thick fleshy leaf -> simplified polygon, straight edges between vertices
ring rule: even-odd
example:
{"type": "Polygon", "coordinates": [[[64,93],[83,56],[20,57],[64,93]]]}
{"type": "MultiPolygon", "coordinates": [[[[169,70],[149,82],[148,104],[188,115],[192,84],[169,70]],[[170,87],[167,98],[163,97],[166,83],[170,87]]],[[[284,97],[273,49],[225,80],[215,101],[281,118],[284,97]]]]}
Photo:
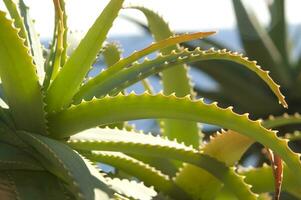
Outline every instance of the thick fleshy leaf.
{"type": "MultiPolygon", "coordinates": [[[[243,168],[239,170],[239,173],[245,176],[246,176],[246,182],[252,185],[252,190],[255,192],[261,193],[268,192],[273,192],[274,190],[274,179],[272,169],[269,165],[265,165],[260,168],[249,168],[243,169],[243,168]]],[[[296,180],[297,178],[294,174],[294,173],[289,170],[285,164],[284,166],[283,184],[282,187],[283,191],[289,192],[290,193],[299,198],[301,198],[301,195],[300,190],[301,186],[299,182],[296,180]]]]}
{"type": "Polygon", "coordinates": [[[152,60],[145,59],[142,63],[135,63],[119,72],[113,72],[115,73],[108,72],[111,68],[101,73],[96,80],[94,79],[82,86],[80,91],[75,95],[74,100],[77,104],[82,99],[90,100],[94,96],[115,95],[127,87],[140,80],[170,67],[174,67],[178,64],[188,63],[203,60],[225,60],[237,63],[247,68],[257,74],[270,88],[278,98],[279,102],[285,107],[288,107],[285,100],[280,90],[280,86],[275,83],[270,77],[268,72],[261,70],[260,66],[256,65],[257,62],[251,61],[239,54],[224,50],[218,50],[216,51],[212,49],[204,51],[203,51],[198,48],[192,51],[185,49],[178,52],[174,51],[166,55],[160,55],[156,58],[152,60]],[[97,79],[103,75],[103,79],[97,79]]]}
{"type": "Polygon", "coordinates": [[[74,51],[50,86],[46,96],[45,100],[47,104],[47,110],[51,112],[53,111],[57,111],[64,107],[68,106],[71,102],[74,95],[77,91],[79,87],[90,68],[102,46],[107,34],[111,27],[115,18],[117,17],[118,13],[122,6],[123,0],[111,0],[98,18],[74,51]]]}
{"type": "Polygon", "coordinates": [[[3,0],[7,9],[8,10],[10,15],[13,20],[14,18],[14,26],[19,29],[20,29],[19,33],[18,33],[21,38],[25,39],[25,42],[26,46],[30,47],[29,44],[30,44],[27,31],[25,27],[25,25],[20,12],[19,11],[16,3],[12,0],[3,0]]]}
{"type": "Polygon", "coordinates": [[[29,42],[34,62],[36,66],[37,74],[39,78],[40,84],[42,84],[45,77],[44,64],[45,60],[43,56],[43,47],[42,47],[39,35],[36,31],[36,30],[34,26],[34,22],[29,13],[29,7],[25,4],[24,0],[17,0],[21,16],[22,16],[28,35],[29,42]]]}
{"type": "Polygon", "coordinates": [[[295,172],[297,176],[301,177],[301,165],[299,155],[293,152],[287,145],[287,141],[277,137],[275,132],[264,128],[259,121],[253,121],[248,118],[248,115],[239,115],[234,113],[231,108],[223,109],[219,108],[216,103],[206,104],[202,101],[193,101],[189,98],[178,98],[174,96],[167,97],[163,95],[157,95],[153,96],[145,94],[138,96],[134,94],[126,96],[120,95],[114,97],[106,97],[102,99],[94,99],[91,101],[82,103],[59,113],[53,114],[49,116],[49,120],[50,130],[53,137],[64,138],[82,130],[100,125],[114,123],[120,121],[126,121],[138,119],[157,118],[164,118],[188,120],[193,121],[217,125],[237,132],[253,139],[271,149],[285,161],[289,168],[295,172]]]}
{"type": "Polygon", "coordinates": [[[0,170],[15,170],[13,169],[20,170],[44,170],[40,163],[34,158],[27,153],[11,145],[10,145],[0,142],[0,170]]]}
{"type": "Polygon", "coordinates": [[[77,94],[74,98],[75,101],[79,101],[84,98],[84,99],[88,99],[94,96],[100,96],[97,91],[101,88],[101,84],[114,76],[117,72],[121,72],[124,69],[129,67],[138,60],[154,52],[168,47],[184,41],[190,41],[199,38],[206,37],[210,35],[214,34],[214,32],[198,32],[191,34],[185,34],[178,36],[171,37],[167,39],[157,42],[139,51],[135,52],[131,55],[126,58],[122,59],[109,68],[90,80],[82,86],[77,94]]]}
{"type": "Polygon", "coordinates": [[[31,57],[29,54],[29,49],[24,46],[24,41],[18,35],[18,31],[13,27],[12,22],[5,17],[5,13],[0,11],[0,74],[4,91],[6,97],[17,129],[29,131],[41,134],[47,134],[46,129],[42,98],[42,94],[37,75],[36,76],[35,66],[31,57]]]}
{"type": "MultiPolygon", "coordinates": [[[[182,97],[188,95],[195,95],[193,91],[193,87],[188,76],[188,66],[181,64],[169,69],[162,71],[161,75],[163,87],[164,94],[168,95],[174,92],[176,96],[182,97]]],[[[188,145],[192,145],[197,148],[199,145],[201,133],[199,130],[197,123],[178,120],[162,120],[161,125],[161,133],[171,139],[176,139],[180,142],[183,142],[188,145]]],[[[148,22],[148,26],[155,40],[159,41],[167,38],[173,36],[173,33],[170,29],[168,25],[159,15],[152,11],[148,9],[141,7],[132,7],[139,10],[146,16],[148,22]]],[[[177,50],[181,47],[174,45],[159,51],[163,54],[167,54],[173,50],[177,50]]]]}
{"type": "MultiPolygon", "coordinates": [[[[224,162],[228,166],[233,166],[238,161],[248,148],[254,141],[248,137],[242,135],[231,131],[222,131],[222,133],[217,133],[214,137],[210,137],[210,141],[202,148],[201,148],[204,153],[215,158],[220,161],[224,162]]],[[[216,195],[220,193],[223,186],[221,182],[213,176],[204,170],[191,165],[185,165],[179,172],[175,178],[176,183],[188,193],[192,195],[196,198],[203,199],[215,199],[216,195]]]]}
{"type": "Polygon", "coordinates": [[[218,179],[225,184],[226,187],[230,190],[240,199],[242,198],[247,199],[256,199],[256,195],[250,192],[249,186],[244,183],[242,177],[237,176],[233,169],[226,167],[222,162],[218,161],[211,157],[203,154],[194,148],[185,146],[184,144],[180,144],[174,141],[171,141],[150,135],[140,134],[125,131],[108,129],[90,129],[71,137],[67,144],[78,150],[85,150],[116,151],[120,151],[125,153],[145,155],[160,157],[169,157],[169,158],[192,164],[204,169],[213,175],[218,179]]]}
{"type": "Polygon", "coordinates": [[[54,140],[38,135],[25,132],[19,132],[18,134],[27,144],[33,148],[33,154],[42,164],[49,171],[54,174],[67,183],[67,186],[74,195],[76,199],[80,200],[89,199],[109,199],[109,195],[112,195],[109,190],[108,186],[99,179],[93,175],[92,171],[88,168],[87,164],[79,154],[74,151],[64,144],[54,140]]]}
{"type": "Polygon", "coordinates": [[[175,199],[190,199],[190,197],[183,191],[166,175],[152,167],[140,161],[119,152],[96,151],[89,153],[85,154],[87,158],[88,158],[94,161],[99,162],[105,163],[115,167],[119,170],[121,170],[135,177],[144,182],[148,186],[152,186],[159,192],[161,192],[175,199]]]}
{"type": "Polygon", "coordinates": [[[28,171],[18,170],[16,171],[11,171],[7,172],[10,179],[14,184],[17,196],[17,199],[28,200],[36,199],[51,200],[57,199],[64,200],[71,200],[75,199],[71,193],[67,189],[65,184],[59,179],[50,173],[45,171],[28,171]]]}

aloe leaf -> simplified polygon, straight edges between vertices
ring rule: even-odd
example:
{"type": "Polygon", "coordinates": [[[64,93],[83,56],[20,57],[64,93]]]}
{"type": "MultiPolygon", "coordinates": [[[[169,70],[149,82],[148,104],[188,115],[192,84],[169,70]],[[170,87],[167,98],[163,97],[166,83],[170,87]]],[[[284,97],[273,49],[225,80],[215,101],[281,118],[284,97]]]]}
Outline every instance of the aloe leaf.
{"type": "Polygon", "coordinates": [[[150,166],[142,162],[124,154],[118,152],[92,151],[91,153],[83,154],[88,158],[96,162],[100,162],[108,164],[117,168],[129,174],[134,176],[145,183],[148,186],[152,186],[158,191],[162,192],[167,195],[173,198],[178,199],[189,199],[191,198],[177,186],[175,184],[169,177],[161,172],[150,166]]]}
{"type": "Polygon", "coordinates": [[[166,118],[187,120],[205,123],[212,124],[232,130],[249,137],[259,142],[272,150],[284,160],[290,169],[294,171],[297,176],[301,177],[301,165],[298,154],[294,153],[287,145],[287,141],[277,137],[275,132],[266,129],[261,125],[259,121],[253,121],[249,119],[247,115],[239,115],[232,112],[231,108],[223,109],[217,107],[216,103],[210,104],[205,104],[202,100],[192,101],[189,97],[183,98],[178,98],[174,96],[167,97],[163,95],[157,95],[153,96],[145,94],[138,96],[134,94],[126,96],[120,95],[114,97],[106,97],[102,99],[95,99],[70,108],[59,113],[49,115],[49,121],[50,131],[53,137],[64,138],[82,130],[100,125],[108,124],[120,121],[126,121],[138,119],[157,118],[166,118]]]}
{"type": "Polygon", "coordinates": [[[24,42],[26,46],[30,47],[29,44],[30,44],[29,41],[27,30],[26,30],[24,22],[22,17],[19,11],[18,10],[17,4],[12,0],[5,0],[3,1],[12,19],[14,19],[14,26],[20,30],[18,34],[21,38],[25,39],[25,42],[24,42]]]}
{"type": "Polygon", "coordinates": [[[42,164],[46,169],[60,178],[68,184],[68,188],[74,195],[76,199],[92,199],[96,198],[105,199],[109,199],[110,190],[101,180],[97,180],[88,167],[85,161],[75,152],[67,146],[57,141],[38,135],[32,134],[25,132],[19,132],[18,135],[20,137],[29,145],[34,149],[33,153],[36,157],[42,164]]]}
{"type": "MultiPolygon", "coordinates": [[[[121,58],[121,50],[117,43],[109,43],[107,44],[106,44],[102,52],[103,57],[106,64],[106,66],[110,66],[114,64],[120,60],[121,58]]],[[[111,128],[112,128],[116,127],[122,129],[124,125],[124,123],[115,123],[117,124],[112,124],[108,126],[111,128]]],[[[124,94],[124,91],[123,92],[124,94]]]]}
{"type": "Polygon", "coordinates": [[[35,199],[43,199],[48,200],[59,199],[64,200],[71,199],[75,198],[67,190],[63,184],[58,178],[47,172],[37,171],[28,171],[18,170],[16,171],[11,171],[7,172],[10,179],[13,183],[15,187],[16,197],[18,199],[26,200],[35,199]],[[47,182],[47,184],[44,183],[47,182]]]}
{"type": "Polygon", "coordinates": [[[29,9],[26,5],[23,0],[17,0],[19,7],[20,13],[23,18],[25,27],[26,27],[27,32],[28,36],[28,40],[31,48],[31,51],[36,68],[40,83],[42,84],[43,81],[45,77],[44,64],[45,60],[43,56],[43,49],[40,40],[39,35],[36,31],[36,30],[34,26],[34,22],[29,14],[29,9]]]}
{"type": "MultiPolygon", "coordinates": [[[[254,141],[248,137],[234,132],[229,130],[230,131],[222,131],[220,134],[218,131],[214,137],[210,137],[210,141],[201,149],[204,153],[215,158],[220,161],[224,162],[227,166],[231,166],[235,165],[237,161],[239,161],[241,157],[249,147],[254,141]]],[[[216,195],[219,194],[223,186],[221,182],[213,176],[204,170],[196,167],[192,165],[184,165],[179,172],[175,178],[175,182],[188,193],[199,199],[215,199],[216,195]]]]}
{"type": "Polygon", "coordinates": [[[10,145],[0,142],[0,170],[45,170],[41,166],[39,162],[25,152],[11,145],[10,145]]]}
{"type": "Polygon", "coordinates": [[[108,32],[111,27],[113,22],[122,6],[123,0],[111,0],[98,18],[74,51],[50,86],[47,92],[45,100],[47,104],[47,110],[51,112],[60,110],[60,109],[69,105],[74,95],[77,91],[85,76],[89,70],[93,62],[102,46],[108,32]]]}
{"type": "MultiPolygon", "coordinates": [[[[253,186],[252,189],[255,192],[259,193],[270,192],[274,191],[274,181],[272,169],[271,167],[266,164],[259,168],[245,168],[247,169],[241,168],[239,171],[239,173],[245,176],[247,176],[246,177],[245,181],[253,186]]],[[[285,191],[288,192],[299,198],[301,198],[300,189],[301,187],[300,182],[296,181],[297,177],[290,171],[286,165],[284,165],[284,171],[282,188],[284,192],[285,191]]]]}
{"type": "MultiPolygon", "coordinates": [[[[96,88],[108,79],[115,75],[116,73],[121,71],[125,68],[129,67],[132,63],[137,61],[145,56],[158,50],[163,49],[181,42],[194,40],[194,39],[208,36],[214,34],[214,32],[197,32],[199,33],[187,34],[173,37],[154,43],[151,45],[137,52],[135,52],[131,55],[126,58],[122,59],[109,68],[90,80],[80,88],[80,90],[75,98],[77,100],[79,100],[83,98],[88,98],[89,96],[90,95],[85,94],[90,92],[96,88]]],[[[95,94],[93,94],[97,96],[99,95],[95,94]]]]}
{"type": "Polygon", "coordinates": [[[12,22],[5,17],[5,13],[0,11],[0,30],[1,28],[0,37],[0,74],[5,95],[7,98],[8,104],[12,113],[12,116],[16,125],[17,129],[30,131],[41,134],[47,134],[46,129],[41,90],[35,70],[35,66],[31,57],[28,52],[28,50],[24,45],[23,40],[18,35],[18,31],[13,27],[12,22]]]}
{"type": "Polygon", "coordinates": [[[301,117],[299,113],[296,113],[292,115],[286,113],[281,116],[275,116],[271,115],[265,120],[263,122],[264,127],[269,128],[281,127],[282,126],[294,124],[300,124],[301,122],[301,117]]]}
{"type": "Polygon", "coordinates": [[[49,48],[49,52],[46,59],[45,64],[45,78],[43,84],[43,88],[48,89],[51,79],[53,68],[53,64],[55,59],[57,42],[58,39],[57,34],[59,24],[58,21],[58,17],[55,13],[54,23],[54,27],[53,31],[52,40],[49,48]]]}
{"type": "Polygon", "coordinates": [[[140,63],[134,64],[118,73],[111,74],[109,73],[105,73],[109,70],[102,72],[99,77],[103,74],[105,74],[106,78],[100,82],[93,79],[89,82],[81,87],[81,89],[75,96],[74,101],[79,102],[82,98],[86,99],[90,99],[94,96],[102,96],[108,94],[114,95],[123,89],[140,80],[155,73],[164,70],[160,68],[164,68],[172,67],[177,64],[187,63],[202,60],[226,60],[240,64],[245,67],[254,72],[268,85],[273,92],[278,98],[279,102],[285,107],[287,107],[287,103],[286,103],[283,95],[282,95],[278,85],[273,81],[269,75],[269,72],[263,71],[260,66],[257,65],[255,61],[250,61],[245,57],[239,54],[235,53],[229,52],[225,50],[220,51],[220,50],[214,51],[216,50],[211,49],[207,51],[203,51],[198,48],[193,51],[188,51],[186,48],[178,53],[174,51],[167,55],[159,55],[156,59],[150,60],[146,59],[144,62],[140,63]]]}
{"type": "Polygon", "coordinates": [[[55,15],[57,30],[56,48],[55,53],[53,60],[51,74],[51,80],[54,80],[56,77],[62,65],[62,61],[63,59],[65,63],[66,56],[65,54],[65,58],[61,58],[63,57],[63,52],[66,53],[64,50],[64,44],[66,43],[64,40],[67,34],[65,28],[66,24],[65,23],[63,23],[67,21],[63,18],[65,17],[63,9],[61,6],[61,1],[59,0],[54,0],[53,2],[55,9],[55,15]]]}
{"type": "Polygon", "coordinates": [[[279,81],[281,85],[287,86],[291,84],[291,75],[288,70],[288,68],[281,55],[277,48],[268,34],[259,24],[253,15],[249,14],[241,1],[242,0],[233,0],[233,4],[236,16],[238,27],[243,45],[247,55],[253,59],[260,61],[262,65],[266,67],[265,69],[270,69],[271,73],[272,73],[272,77],[279,81]]]}
{"type": "Polygon", "coordinates": [[[160,157],[165,157],[167,156],[172,159],[190,163],[206,170],[217,178],[239,198],[250,199],[256,199],[256,195],[250,192],[249,186],[244,183],[242,177],[237,176],[231,168],[226,167],[223,163],[201,153],[192,147],[188,147],[183,144],[181,144],[150,135],[140,134],[135,134],[130,132],[108,129],[90,129],[74,136],[67,143],[76,149],[81,150],[120,151],[126,153],[146,155],[160,157]]]}
{"type": "Polygon", "coordinates": [[[62,9],[63,21],[62,19],[63,29],[63,38],[62,47],[63,49],[61,55],[61,62],[60,60],[61,66],[65,66],[64,65],[67,60],[67,56],[68,42],[68,31],[67,18],[67,14],[65,6],[65,0],[59,0],[61,11],[62,9]]]}
{"type": "Polygon", "coordinates": [[[112,179],[107,177],[107,181],[111,188],[112,188],[119,193],[126,196],[126,197],[136,199],[147,199],[151,200],[152,199],[156,196],[156,192],[151,188],[145,186],[142,182],[138,182],[134,180],[123,179],[115,178],[112,179]],[[126,187],[123,186],[127,185],[126,186],[126,187]]]}
{"type": "MultiPolygon", "coordinates": [[[[169,69],[162,71],[161,75],[162,79],[163,89],[164,94],[168,95],[174,92],[176,96],[182,97],[189,94],[195,95],[193,89],[192,85],[188,76],[188,66],[181,64],[169,69]]],[[[161,130],[162,134],[167,136],[168,138],[172,139],[176,138],[178,141],[183,142],[188,145],[192,145],[197,148],[199,145],[201,133],[198,128],[197,123],[177,120],[162,120],[161,125],[161,130]],[[185,132],[187,134],[182,134],[185,132]]],[[[148,22],[148,26],[155,40],[158,41],[171,37],[173,34],[168,25],[160,16],[152,11],[142,7],[132,7],[139,10],[146,16],[148,22]]],[[[174,45],[159,51],[163,54],[167,54],[173,50],[179,49],[181,47],[174,45]]]]}

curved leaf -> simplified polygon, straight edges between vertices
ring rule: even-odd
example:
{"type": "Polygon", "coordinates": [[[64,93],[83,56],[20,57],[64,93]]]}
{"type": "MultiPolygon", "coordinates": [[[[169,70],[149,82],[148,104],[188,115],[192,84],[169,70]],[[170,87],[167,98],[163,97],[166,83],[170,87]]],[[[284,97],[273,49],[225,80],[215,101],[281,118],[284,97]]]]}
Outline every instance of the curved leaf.
{"type": "MultiPolygon", "coordinates": [[[[268,192],[273,192],[274,190],[274,181],[272,169],[270,166],[266,165],[262,166],[264,167],[258,168],[249,168],[243,169],[243,168],[239,170],[239,173],[245,176],[247,176],[246,177],[245,181],[253,186],[252,189],[255,192],[261,193],[268,192]]],[[[286,165],[284,165],[284,171],[283,182],[282,187],[283,191],[286,191],[292,194],[297,197],[301,198],[300,188],[301,188],[300,182],[298,182],[297,177],[290,171],[286,165]]]]}
{"type": "MultiPolygon", "coordinates": [[[[237,161],[238,161],[248,148],[253,142],[253,140],[243,135],[234,132],[229,130],[228,132],[222,131],[221,133],[217,133],[214,137],[210,137],[210,141],[201,149],[206,154],[215,158],[220,161],[224,162],[228,166],[234,166],[237,161]]],[[[221,182],[213,176],[204,170],[191,165],[184,165],[180,170],[175,179],[176,183],[188,193],[199,199],[215,199],[216,195],[220,193],[223,186],[221,182]]]]}
{"type": "Polygon", "coordinates": [[[50,115],[49,120],[50,131],[54,137],[64,138],[82,130],[103,124],[109,124],[115,122],[151,118],[165,118],[180,119],[212,124],[232,130],[249,137],[259,142],[272,150],[284,160],[290,169],[294,171],[298,177],[301,177],[301,165],[299,155],[293,152],[288,146],[286,140],[281,139],[276,136],[275,132],[266,129],[261,125],[259,121],[253,121],[249,119],[247,115],[239,115],[232,112],[231,108],[223,109],[217,107],[216,103],[210,104],[206,104],[202,101],[193,101],[188,98],[178,98],[174,96],[167,97],[162,95],[151,96],[146,94],[138,96],[134,94],[126,96],[121,94],[115,97],[108,97],[101,99],[95,99],[70,108],[59,113],[50,115]]]}
{"type": "MultiPolygon", "coordinates": [[[[171,37],[167,39],[154,43],[151,45],[137,52],[135,52],[131,55],[126,58],[122,59],[109,68],[90,80],[85,84],[81,87],[77,95],[78,96],[74,98],[78,101],[84,98],[91,97],[91,92],[97,90],[102,83],[106,81],[117,73],[128,67],[133,63],[147,55],[156,51],[176,44],[184,41],[188,41],[208,36],[214,34],[214,32],[199,32],[197,33],[189,34],[185,34],[178,36],[171,37]]],[[[100,95],[96,93],[92,95],[93,96],[98,96],[100,95]]]]}
{"type": "Polygon", "coordinates": [[[167,195],[175,199],[190,199],[190,197],[183,191],[166,175],[152,167],[142,162],[124,154],[117,152],[93,151],[84,155],[91,160],[108,164],[113,166],[122,171],[126,172],[126,173],[134,176],[145,183],[148,186],[153,186],[158,192],[162,192],[167,195]]]}
{"type": "Polygon", "coordinates": [[[126,153],[146,155],[158,157],[169,157],[169,158],[192,164],[204,169],[213,175],[222,182],[239,198],[248,199],[256,199],[256,195],[250,192],[249,186],[244,183],[241,177],[237,176],[233,170],[227,167],[221,162],[214,159],[209,156],[205,155],[194,149],[181,144],[157,137],[151,136],[153,135],[137,134],[131,132],[109,129],[90,129],[71,137],[71,140],[67,141],[69,145],[76,149],[81,150],[120,151],[126,153]]]}
{"type": "Polygon", "coordinates": [[[151,200],[156,196],[156,192],[151,188],[147,187],[142,183],[141,182],[137,182],[134,180],[130,181],[126,179],[122,179],[114,178],[112,179],[107,177],[106,179],[111,188],[112,188],[119,193],[126,196],[127,197],[136,199],[151,200]],[[126,187],[123,186],[127,185],[126,186],[126,187]]]}
{"type": "Polygon", "coordinates": [[[287,104],[279,88],[280,86],[275,83],[270,77],[268,72],[261,70],[260,66],[256,65],[256,61],[250,61],[245,57],[239,54],[224,50],[216,50],[212,49],[205,51],[203,51],[198,48],[192,51],[185,49],[179,52],[174,51],[167,55],[159,55],[156,59],[150,60],[146,59],[144,62],[135,64],[117,73],[112,74],[108,72],[110,70],[103,71],[98,77],[105,73],[106,78],[104,80],[98,81],[93,79],[88,83],[82,86],[80,91],[75,95],[74,100],[76,102],[80,101],[83,97],[85,100],[90,99],[95,96],[102,96],[108,94],[112,94],[114,95],[126,87],[144,78],[157,72],[161,71],[166,68],[175,66],[177,64],[187,63],[202,60],[228,60],[240,64],[245,67],[254,72],[266,83],[278,98],[279,102],[285,107],[287,107],[287,104]]]}

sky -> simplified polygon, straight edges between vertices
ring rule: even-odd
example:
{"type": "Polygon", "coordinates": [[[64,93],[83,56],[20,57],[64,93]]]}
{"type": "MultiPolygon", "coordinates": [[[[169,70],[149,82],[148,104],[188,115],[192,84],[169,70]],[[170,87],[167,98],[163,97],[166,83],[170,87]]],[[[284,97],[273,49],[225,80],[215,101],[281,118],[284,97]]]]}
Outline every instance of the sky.
{"type": "MultiPolygon", "coordinates": [[[[169,23],[173,30],[180,31],[200,31],[211,30],[230,29],[235,27],[235,19],[231,2],[231,0],[145,0],[125,0],[125,5],[143,5],[156,11],[162,15],[169,23]]],[[[68,16],[68,22],[71,30],[76,31],[84,32],[89,28],[105,6],[110,0],[65,0],[66,1],[68,16]]],[[[53,9],[52,0],[24,0],[30,6],[31,15],[36,21],[36,28],[41,35],[42,38],[50,38],[53,27],[53,9]]],[[[120,18],[114,23],[114,26],[110,33],[112,35],[137,34],[141,33],[138,28],[124,19],[120,18]]],[[[254,10],[256,15],[263,23],[267,23],[269,19],[266,6],[264,2],[268,0],[245,0],[244,2],[254,10]]],[[[301,23],[301,18],[299,13],[299,9],[301,6],[301,1],[293,0],[287,0],[286,8],[287,12],[287,18],[291,24],[296,24],[301,23]]],[[[120,15],[127,15],[135,18],[143,22],[146,20],[143,15],[137,11],[131,10],[123,10],[120,15]]],[[[0,10],[4,9],[2,0],[0,3],[0,10]]]]}

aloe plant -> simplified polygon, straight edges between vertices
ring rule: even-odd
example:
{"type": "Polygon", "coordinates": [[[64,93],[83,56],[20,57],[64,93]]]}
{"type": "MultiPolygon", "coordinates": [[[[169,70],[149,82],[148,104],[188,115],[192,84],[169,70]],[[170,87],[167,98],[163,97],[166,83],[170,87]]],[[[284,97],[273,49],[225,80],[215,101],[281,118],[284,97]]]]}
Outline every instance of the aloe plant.
{"type": "Polygon", "coordinates": [[[146,15],[155,38],[156,42],[145,48],[125,58],[121,58],[120,52],[114,44],[104,44],[107,34],[122,7],[123,0],[111,0],[70,56],[67,55],[67,19],[64,0],[54,0],[55,16],[55,27],[51,45],[48,51],[43,50],[30,18],[27,8],[23,1],[4,0],[11,19],[4,12],[0,10],[0,74],[3,92],[0,113],[0,199],[85,199],[89,200],[98,199],[223,199],[227,197],[234,199],[269,199],[267,193],[273,191],[273,177],[269,177],[272,168],[266,167],[256,171],[238,171],[235,164],[254,141],[258,141],[284,160],[284,172],[283,189],[297,198],[301,198],[301,165],[299,155],[293,152],[287,144],[287,140],[278,137],[271,128],[285,120],[278,118],[263,122],[250,120],[247,115],[240,115],[233,112],[231,108],[219,108],[216,103],[207,104],[201,99],[196,99],[187,74],[187,63],[203,60],[224,60],[236,63],[252,71],[262,79],[275,95],[283,106],[288,106],[277,85],[268,74],[247,58],[227,51],[201,50],[197,48],[192,51],[178,47],[179,43],[209,36],[214,32],[203,32],[174,36],[165,22],[155,13],[144,8],[136,7],[146,15]],[[124,122],[138,119],[157,119],[161,124],[162,135],[155,136],[138,132],[124,122]],[[197,123],[206,123],[221,126],[229,131],[219,134],[205,145],[197,123]],[[153,94],[145,78],[162,71],[163,93],[153,94]],[[100,53],[104,56],[107,68],[93,78],[86,76],[100,53]],[[138,95],[134,93],[126,94],[124,88],[142,80],[148,92],[138,95]],[[110,173],[104,171],[99,166],[100,162],[110,165],[117,171],[110,173]],[[156,58],[139,60],[156,51],[161,51],[156,58]],[[268,181],[264,186],[253,177],[267,177],[268,181]],[[251,191],[249,183],[255,187],[251,191]]]}

